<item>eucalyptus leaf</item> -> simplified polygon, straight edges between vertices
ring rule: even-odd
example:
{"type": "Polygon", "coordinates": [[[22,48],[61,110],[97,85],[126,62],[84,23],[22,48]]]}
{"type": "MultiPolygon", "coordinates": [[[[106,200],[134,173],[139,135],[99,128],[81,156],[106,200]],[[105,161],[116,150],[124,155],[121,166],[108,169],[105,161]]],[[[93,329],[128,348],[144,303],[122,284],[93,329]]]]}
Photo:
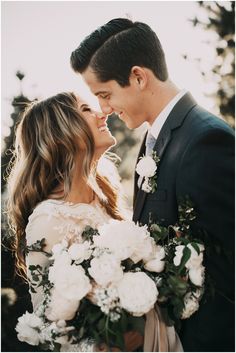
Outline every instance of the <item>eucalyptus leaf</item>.
{"type": "Polygon", "coordinates": [[[185,265],[190,258],[191,256],[191,251],[186,245],[185,248],[183,250],[183,254],[180,265],[179,264],[178,273],[180,274],[181,272],[185,266],[185,265]]]}

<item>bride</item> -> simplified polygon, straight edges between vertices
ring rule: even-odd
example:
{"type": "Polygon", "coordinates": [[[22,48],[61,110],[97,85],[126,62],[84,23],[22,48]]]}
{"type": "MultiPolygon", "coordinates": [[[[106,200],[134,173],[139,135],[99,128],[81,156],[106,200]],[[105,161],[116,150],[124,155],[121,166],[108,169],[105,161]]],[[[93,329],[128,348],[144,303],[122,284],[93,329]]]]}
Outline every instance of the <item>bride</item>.
{"type": "MultiPolygon", "coordinates": [[[[46,267],[49,259],[38,252],[31,252],[25,257],[24,251],[25,245],[29,246],[45,237],[47,244],[45,251],[50,251],[55,244],[61,242],[64,238],[71,243],[80,241],[79,230],[82,224],[88,224],[92,219],[92,223],[98,226],[108,222],[110,218],[120,220],[124,218],[118,202],[119,189],[117,185],[113,185],[108,176],[104,175],[106,171],[106,151],[116,143],[106,124],[107,119],[103,114],[92,110],[86,102],[73,93],[61,93],[45,100],[31,103],[24,112],[16,131],[15,153],[8,182],[9,190],[9,212],[10,222],[15,233],[16,264],[18,272],[30,281],[31,277],[29,269],[29,265],[39,265],[46,267]],[[102,163],[102,173],[98,170],[102,163]]],[[[144,345],[145,352],[145,340],[151,341],[155,335],[147,328],[148,322],[146,322],[145,334],[144,338],[136,332],[127,332],[125,339],[127,351],[135,351],[144,345]]],[[[30,292],[34,311],[43,300],[42,293],[39,288],[36,293],[30,292]]],[[[168,330],[163,331],[163,323],[154,329],[162,332],[168,335],[168,330]]],[[[177,347],[178,341],[173,340],[172,334],[170,347],[177,347]]],[[[89,348],[97,351],[106,350],[106,346],[89,348]]]]}

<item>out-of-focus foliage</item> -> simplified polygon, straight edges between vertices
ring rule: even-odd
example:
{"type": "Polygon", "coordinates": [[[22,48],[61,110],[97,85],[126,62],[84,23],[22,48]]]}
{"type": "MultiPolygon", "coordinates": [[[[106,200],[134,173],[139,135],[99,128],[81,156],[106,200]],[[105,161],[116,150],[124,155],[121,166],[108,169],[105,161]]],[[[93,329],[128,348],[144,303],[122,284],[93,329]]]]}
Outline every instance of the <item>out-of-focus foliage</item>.
{"type": "Polygon", "coordinates": [[[23,314],[27,310],[32,310],[28,288],[28,286],[21,277],[17,276],[15,272],[15,259],[11,244],[12,244],[12,235],[8,227],[6,214],[5,211],[5,202],[7,197],[5,176],[8,165],[12,155],[11,151],[13,147],[15,132],[15,128],[21,112],[24,108],[25,104],[31,101],[22,93],[21,82],[25,75],[19,71],[15,75],[20,81],[20,94],[12,99],[12,103],[13,111],[10,117],[12,120],[12,124],[10,128],[10,134],[4,138],[4,147],[1,160],[2,164],[1,169],[1,191],[2,195],[1,202],[2,209],[1,226],[1,234],[2,238],[1,249],[1,285],[2,289],[1,302],[2,321],[1,330],[1,347],[2,351],[11,352],[24,352],[37,351],[37,349],[33,348],[27,344],[18,341],[16,334],[15,327],[17,322],[17,318],[23,314]]]}
{"type": "Polygon", "coordinates": [[[108,120],[108,125],[110,130],[117,140],[117,144],[113,147],[111,151],[117,154],[121,159],[118,170],[121,177],[125,195],[127,196],[127,201],[130,206],[132,204],[133,190],[134,171],[138,153],[140,145],[140,141],[146,128],[144,126],[137,130],[131,130],[127,128],[125,124],[116,114],[111,114],[108,120]]]}
{"type": "Polygon", "coordinates": [[[211,94],[214,98],[221,115],[230,125],[234,127],[235,103],[235,1],[217,2],[199,1],[199,15],[192,19],[191,21],[194,27],[200,27],[215,34],[215,38],[207,43],[215,48],[215,59],[214,64],[211,70],[204,69],[204,60],[199,59],[201,68],[201,72],[207,82],[217,82],[216,90],[211,94]],[[202,13],[204,16],[200,16],[202,13]]]}
{"type": "MultiPolygon", "coordinates": [[[[12,154],[11,149],[12,151],[15,135],[15,130],[20,114],[24,108],[26,103],[32,102],[26,97],[23,94],[21,89],[21,93],[18,96],[14,97],[11,104],[12,104],[14,110],[13,111],[10,117],[12,121],[12,123],[10,129],[10,134],[4,138],[4,149],[2,153],[1,160],[1,187],[2,193],[4,192],[6,184],[6,179],[5,181],[7,169],[9,162],[12,156],[12,154]]],[[[21,72],[19,70],[16,74],[17,78],[21,81],[22,81],[25,75],[21,72]]]]}

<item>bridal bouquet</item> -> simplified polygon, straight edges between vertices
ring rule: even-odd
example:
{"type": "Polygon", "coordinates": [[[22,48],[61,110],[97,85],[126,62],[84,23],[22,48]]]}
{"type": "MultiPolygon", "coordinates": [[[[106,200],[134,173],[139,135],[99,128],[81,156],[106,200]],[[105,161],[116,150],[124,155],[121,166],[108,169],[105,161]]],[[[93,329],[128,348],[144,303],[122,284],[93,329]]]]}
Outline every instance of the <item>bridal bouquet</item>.
{"type": "Polygon", "coordinates": [[[34,313],[26,313],[18,319],[16,330],[18,334],[18,339],[33,345],[40,345],[43,350],[59,350],[62,345],[64,350],[71,350],[72,344],[79,351],[87,351],[90,344],[106,343],[110,347],[114,346],[124,350],[124,333],[130,330],[143,330],[145,314],[149,312],[157,302],[167,307],[171,320],[189,318],[198,308],[198,303],[203,293],[204,271],[202,264],[204,247],[198,240],[190,238],[183,227],[167,228],[162,228],[155,224],[149,226],[141,226],[129,221],[122,221],[112,220],[97,229],[86,226],[82,233],[82,241],[71,245],[64,241],[54,246],[50,254],[43,250],[45,244],[44,239],[34,244],[29,250],[44,252],[50,259],[49,267],[42,269],[40,265],[30,266],[33,282],[30,287],[33,292],[38,286],[43,289],[44,300],[34,313]]]}

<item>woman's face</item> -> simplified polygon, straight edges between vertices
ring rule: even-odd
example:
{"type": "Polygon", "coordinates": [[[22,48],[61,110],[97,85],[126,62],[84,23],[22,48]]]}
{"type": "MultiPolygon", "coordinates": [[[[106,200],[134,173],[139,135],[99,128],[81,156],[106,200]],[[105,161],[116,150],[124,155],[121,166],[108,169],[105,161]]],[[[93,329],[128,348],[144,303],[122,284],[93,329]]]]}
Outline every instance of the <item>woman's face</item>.
{"type": "Polygon", "coordinates": [[[108,148],[114,145],[115,145],[116,141],[114,137],[111,133],[106,123],[107,119],[107,117],[102,113],[97,112],[92,109],[83,99],[77,96],[79,111],[81,115],[86,121],[90,128],[93,135],[94,140],[95,144],[95,152],[99,154],[101,154],[105,152],[108,148]]]}

